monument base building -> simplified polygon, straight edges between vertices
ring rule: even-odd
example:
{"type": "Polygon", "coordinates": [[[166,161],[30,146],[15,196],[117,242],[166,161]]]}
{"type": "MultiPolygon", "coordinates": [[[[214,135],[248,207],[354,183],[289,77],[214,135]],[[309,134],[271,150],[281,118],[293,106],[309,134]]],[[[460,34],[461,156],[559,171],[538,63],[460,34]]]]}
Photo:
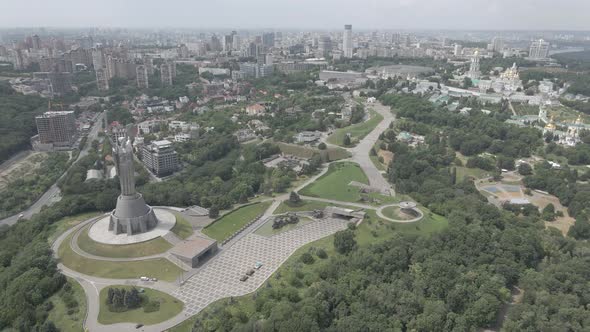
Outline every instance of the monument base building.
{"type": "Polygon", "coordinates": [[[117,201],[116,208],[110,215],[109,227],[108,229],[116,234],[120,234],[124,233],[128,235],[132,235],[146,232],[156,227],[158,222],[152,207],[146,204],[141,194],[137,193],[135,196],[128,196],[120,195],[117,201]]]}

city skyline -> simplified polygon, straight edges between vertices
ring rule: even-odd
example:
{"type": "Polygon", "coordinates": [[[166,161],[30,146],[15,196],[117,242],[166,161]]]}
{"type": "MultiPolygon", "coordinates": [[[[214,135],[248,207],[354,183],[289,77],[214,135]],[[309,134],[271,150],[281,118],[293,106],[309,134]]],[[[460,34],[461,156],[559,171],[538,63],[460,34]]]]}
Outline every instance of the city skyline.
{"type": "Polygon", "coordinates": [[[295,1],[282,1],[258,0],[246,2],[229,0],[207,3],[195,3],[184,0],[172,0],[167,3],[168,12],[163,11],[159,2],[131,0],[122,3],[111,0],[89,3],[70,0],[60,0],[49,2],[35,1],[31,4],[12,1],[4,4],[0,19],[0,27],[87,27],[92,26],[134,28],[144,28],[148,27],[217,29],[240,27],[244,29],[262,29],[266,28],[283,29],[299,28],[304,29],[339,29],[344,24],[352,24],[358,32],[367,29],[389,29],[504,30],[590,30],[590,24],[585,15],[590,9],[590,3],[573,0],[563,0],[556,11],[555,4],[549,0],[512,2],[507,0],[486,1],[444,0],[440,1],[430,0],[425,1],[405,0],[392,1],[376,0],[361,4],[353,1],[324,0],[320,3],[309,0],[295,1]]]}

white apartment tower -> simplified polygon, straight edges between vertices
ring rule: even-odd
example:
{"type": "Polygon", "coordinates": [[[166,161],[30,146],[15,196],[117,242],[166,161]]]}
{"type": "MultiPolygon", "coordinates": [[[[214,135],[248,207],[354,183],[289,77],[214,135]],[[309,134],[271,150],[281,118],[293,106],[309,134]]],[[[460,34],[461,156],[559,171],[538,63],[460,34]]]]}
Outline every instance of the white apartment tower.
{"type": "Polygon", "coordinates": [[[550,46],[550,44],[542,39],[538,39],[540,40],[533,41],[530,47],[529,56],[530,58],[535,59],[544,59],[548,57],[549,50],[550,46]]]}
{"type": "Polygon", "coordinates": [[[343,56],[346,58],[352,58],[353,53],[352,36],[352,25],[345,25],[344,27],[343,40],[343,56]]]}

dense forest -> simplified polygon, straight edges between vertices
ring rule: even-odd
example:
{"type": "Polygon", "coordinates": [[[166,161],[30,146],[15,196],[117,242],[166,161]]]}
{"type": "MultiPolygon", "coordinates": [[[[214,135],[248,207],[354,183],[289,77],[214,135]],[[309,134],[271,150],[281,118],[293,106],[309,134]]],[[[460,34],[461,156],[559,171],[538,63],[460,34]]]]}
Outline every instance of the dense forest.
{"type": "Polygon", "coordinates": [[[0,164],[8,159],[14,154],[25,149],[30,148],[30,138],[36,134],[35,116],[41,114],[47,110],[46,106],[46,102],[43,98],[36,96],[26,96],[17,93],[11,88],[9,83],[4,81],[0,81],[0,164]]]}

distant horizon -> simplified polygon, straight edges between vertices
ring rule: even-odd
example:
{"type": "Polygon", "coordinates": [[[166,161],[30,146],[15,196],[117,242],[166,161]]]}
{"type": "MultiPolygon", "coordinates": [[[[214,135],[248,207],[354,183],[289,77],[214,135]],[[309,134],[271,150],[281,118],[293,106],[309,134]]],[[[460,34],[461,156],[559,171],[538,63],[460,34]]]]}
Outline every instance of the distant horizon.
{"type": "Polygon", "coordinates": [[[181,0],[168,0],[165,4],[152,0],[104,0],[92,2],[73,0],[55,0],[51,1],[33,0],[28,2],[5,0],[0,13],[0,26],[4,28],[51,27],[75,28],[92,27],[132,28],[201,29],[269,29],[330,30],[343,29],[344,24],[352,24],[358,30],[400,30],[509,31],[590,31],[588,16],[590,12],[590,1],[572,0],[562,0],[557,4],[551,0],[492,0],[373,0],[362,2],[351,0],[249,0],[219,0],[212,2],[181,0]]]}

